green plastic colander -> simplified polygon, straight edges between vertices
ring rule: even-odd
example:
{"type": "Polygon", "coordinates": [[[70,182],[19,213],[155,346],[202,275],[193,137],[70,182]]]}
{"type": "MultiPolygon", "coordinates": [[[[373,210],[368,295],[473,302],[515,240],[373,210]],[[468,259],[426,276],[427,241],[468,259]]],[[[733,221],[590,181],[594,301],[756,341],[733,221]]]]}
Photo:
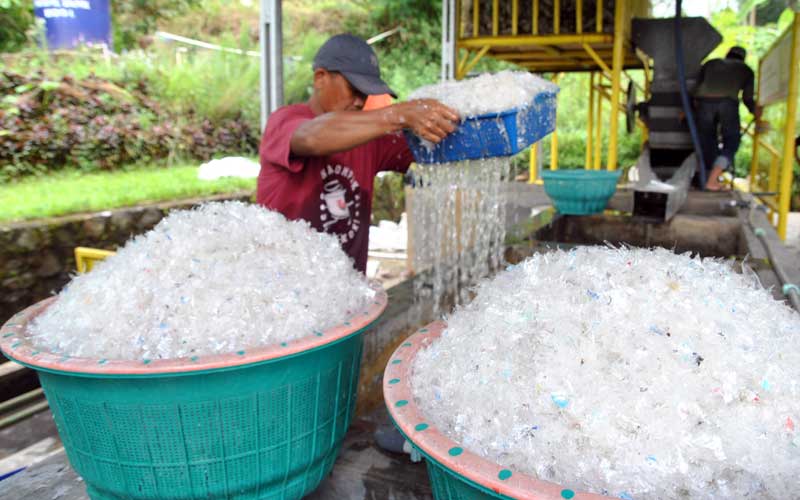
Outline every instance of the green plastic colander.
{"type": "Polygon", "coordinates": [[[575,490],[568,485],[549,482],[491,461],[469,450],[464,444],[454,441],[435,426],[418,405],[412,386],[413,370],[416,356],[439,339],[446,328],[446,323],[438,321],[426,326],[410,337],[394,351],[384,372],[383,387],[384,398],[390,417],[397,428],[415,450],[425,458],[434,500],[611,500],[610,497],[575,490]]]}
{"type": "Polygon", "coordinates": [[[567,215],[589,215],[602,212],[615,192],[621,171],[586,170],[555,170],[542,172],[545,191],[553,202],[557,211],[567,215]]]}
{"type": "Polygon", "coordinates": [[[52,301],[33,306],[4,325],[0,347],[9,356],[37,371],[72,467],[84,479],[91,500],[298,499],[314,490],[332,467],[354,412],[364,333],[386,307],[386,294],[381,291],[374,302],[343,325],[291,342],[245,352],[173,361],[116,361],[77,359],[38,351],[25,339],[26,324],[52,301]]]}

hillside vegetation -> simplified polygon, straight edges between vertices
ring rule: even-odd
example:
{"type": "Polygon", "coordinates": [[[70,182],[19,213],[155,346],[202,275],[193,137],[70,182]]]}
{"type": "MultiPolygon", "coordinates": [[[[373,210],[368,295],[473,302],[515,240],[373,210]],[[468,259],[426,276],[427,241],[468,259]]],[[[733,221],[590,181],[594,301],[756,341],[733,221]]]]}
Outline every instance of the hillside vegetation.
{"type": "MultiPolygon", "coordinates": [[[[0,183],[59,170],[113,170],[139,163],[164,167],[229,154],[256,155],[260,137],[258,57],[192,48],[164,41],[154,35],[157,29],[241,50],[258,50],[258,4],[257,0],[138,0],[134,2],[113,2],[114,53],[89,50],[50,53],[36,45],[41,36],[32,20],[29,1],[9,0],[0,3],[0,93],[0,183]]],[[[347,31],[366,38],[400,27],[396,33],[374,44],[385,78],[402,99],[418,86],[438,80],[440,64],[440,0],[287,0],[283,2],[285,97],[289,104],[309,98],[313,54],[329,35],[347,31]]],[[[583,167],[586,126],[587,74],[562,74],[558,118],[559,163],[562,168],[583,167]]],[[[752,67],[790,20],[791,13],[770,7],[768,18],[759,11],[759,26],[749,26],[740,13],[728,9],[716,13],[712,21],[726,39],[713,55],[722,55],[733,43],[749,47],[752,67]]],[[[623,166],[634,163],[640,146],[639,132],[620,137],[620,161],[623,166]]],[[[745,141],[737,158],[737,170],[743,174],[749,165],[750,145],[745,141]]],[[[493,71],[509,66],[486,58],[474,71],[493,71]]],[[[549,161],[550,147],[547,138],[542,147],[545,164],[549,161]]],[[[514,160],[521,172],[525,167],[527,155],[514,160]]],[[[635,70],[632,77],[642,79],[635,70]]]]}

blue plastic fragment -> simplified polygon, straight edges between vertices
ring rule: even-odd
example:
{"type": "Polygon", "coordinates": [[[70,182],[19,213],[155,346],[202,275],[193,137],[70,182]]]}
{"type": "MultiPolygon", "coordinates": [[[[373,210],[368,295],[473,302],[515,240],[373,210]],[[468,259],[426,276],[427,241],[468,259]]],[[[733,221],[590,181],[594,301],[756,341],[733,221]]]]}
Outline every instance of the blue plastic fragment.
{"type": "Polygon", "coordinates": [[[565,408],[568,406],[569,402],[568,398],[562,395],[556,394],[552,394],[551,397],[552,401],[560,408],[565,408]]]}

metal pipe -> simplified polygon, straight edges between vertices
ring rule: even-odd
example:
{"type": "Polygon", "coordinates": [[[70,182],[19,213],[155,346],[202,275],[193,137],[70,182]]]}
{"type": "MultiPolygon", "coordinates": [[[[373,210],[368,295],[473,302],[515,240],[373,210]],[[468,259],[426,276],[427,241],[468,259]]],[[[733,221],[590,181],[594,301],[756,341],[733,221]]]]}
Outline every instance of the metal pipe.
{"type": "Polygon", "coordinates": [[[596,33],[602,33],[603,31],[602,21],[603,17],[603,5],[602,0],[596,0],[596,33]]]}
{"type": "Polygon", "coordinates": [[[518,4],[519,0],[512,0],[512,35],[516,36],[518,33],[518,26],[519,8],[518,4]]]}
{"type": "MultiPolygon", "coordinates": [[[[464,78],[469,72],[480,60],[489,50],[488,46],[484,47],[468,62],[459,71],[458,79],[464,78]]],[[[465,61],[467,60],[465,57],[465,61]]]]}
{"type": "Polygon", "coordinates": [[[508,35],[490,36],[481,36],[463,40],[459,42],[459,47],[464,48],[480,48],[487,45],[507,48],[508,47],[523,47],[533,45],[543,45],[580,44],[584,43],[595,44],[601,44],[610,43],[614,40],[614,36],[606,33],[585,33],[579,34],[539,35],[524,35],[512,36],[508,35]]]}
{"type": "Polygon", "coordinates": [[[602,155],[602,133],[603,127],[601,126],[602,122],[602,105],[603,99],[599,92],[597,92],[596,99],[596,111],[594,149],[593,161],[594,165],[594,170],[600,170],[602,155]]]}
{"type": "Polygon", "coordinates": [[[594,119],[594,101],[595,97],[594,88],[595,72],[590,72],[589,77],[589,101],[587,123],[587,136],[585,156],[585,169],[593,169],[592,161],[594,124],[593,117],[594,119]]]}
{"type": "MultiPolygon", "coordinates": [[[[558,139],[557,130],[554,130],[551,135],[551,145],[550,170],[558,170],[558,139]]],[[[555,73],[552,79],[553,83],[557,84],[560,78],[560,73],[555,73]]]]}
{"type": "MultiPolygon", "coordinates": [[[[591,57],[600,68],[603,73],[609,80],[613,80],[612,73],[611,69],[608,66],[597,53],[589,44],[584,43],[582,45],[587,54],[591,57]]],[[[612,55],[613,58],[613,52],[612,55]]]]}
{"type": "Polygon", "coordinates": [[[282,38],[282,5],[280,0],[261,0],[260,18],[261,66],[260,70],[261,120],[262,131],[265,126],[269,115],[283,104],[283,61],[282,38]]]}
{"type": "Polygon", "coordinates": [[[624,22],[626,18],[626,6],[627,2],[620,0],[615,1],[614,20],[614,40],[613,45],[611,105],[608,148],[607,159],[607,170],[611,171],[616,170],[618,161],[618,139],[619,119],[618,115],[621,85],[621,73],[623,68],[625,35],[624,22]]]}
{"type": "Polygon", "coordinates": [[[539,145],[539,142],[538,142],[531,145],[530,149],[529,166],[529,177],[528,184],[535,184],[538,180],[538,157],[537,153],[539,145]]]}
{"type": "Polygon", "coordinates": [[[576,33],[583,33],[583,0],[576,0],[576,33]]]}
{"type": "Polygon", "coordinates": [[[558,139],[557,130],[554,130],[551,135],[550,170],[558,170],[558,139]]]}
{"type": "MultiPolygon", "coordinates": [[[[392,29],[385,31],[370,38],[365,41],[369,45],[376,43],[385,39],[400,31],[403,26],[399,25],[392,29]]],[[[443,3],[443,8],[446,8],[447,4],[443,3]]]]}
{"type": "Polygon", "coordinates": [[[758,205],[751,204],[748,214],[748,224],[753,232],[761,243],[767,254],[771,267],[780,281],[784,292],[793,308],[800,313],[800,294],[795,287],[786,287],[792,284],[782,267],[776,261],[768,240],[767,239],[764,230],[760,228],[756,228],[752,220],[753,213],[758,205]]]}
{"type": "Polygon", "coordinates": [[[495,37],[499,34],[499,0],[493,0],[492,9],[492,33],[495,37]]]}
{"type": "Polygon", "coordinates": [[[461,16],[462,3],[461,0],[455,0],[455,16],[458,33],[457,39],[465,37],[465,23],[461,16]]]}
{"type": "Polygon", "coordinates": [[[219,51],[241,55],[245,55],[253,57],[260,57],[261,53],[257,51],[244,50],[227,47],[182,36],[162,31],[156,31],[154,35],[156,37],[164,40],[177,42],[205,49],[219,51]]]}
{"type": "Polygon", "coordinates": [[[539,33],[538,23],[539,17],[539,0],[533,0],[532,17],[532,35],[538,35],[539,33]]]}
{"type": "Polygon", "coordinates": [[[455,79],[456,75],[457,54],[455,49],[457,36],[458,24],[458,20],[456,14],[457,4],[456,0],[442,0],[442,42],[441,46],[442,54],[441,74],[440,77],[442,81],[455,79]]]}
{"type": "MultiPolygon", "coordinates": [[[[752,152],[750,170],[750,190],[752,191],[757,185],[757,173],[759,162],[758,163],[759,158],[760,134],[758,125],[756,126],[751,134],[752,140],[752,152]]],[[[760,85],[756,90],[756,103],[758,103],[760,99],[760,85]]],[[[760,75],[761,69],[761,63],[760,61],[758,70],[760,75]]]]}
{"type": "Polygon", "coordinates": [[[0,403],[0,413],[3,413],[13,409],[41,396],[43,393],[43,388],[38,388],[31,391],[25,393],[16,397],[0,403]]]}
{"type": "Polygon", "coordinates": [[[43,401],[32,406],[30,406],[20,411],[0,419],[0,430],[15,424],[23,420],[48,409],[48,405],[47,401],[43,401]]]}
{"type": "Polygon", "coordinates": [[[473,37],[479,37],[479,0],[473,0],[473,37]]]}
{"type": "Polygon", "coordinates": [[[560,0],[554,0],[553,11],[553,33],[557,35],[560,33],[560,0]]]}
{"type": "Polygon", "coordinates": [[[798,53],[797,46],[800,29],[800,15],[795,11],[791,32],[790,67],[784,131],[784,142],[780,184],[778,234],[782,241],[786,239],[787,226],[790,207],[791,191],[793,180],[793,169],[795,158],[795,133],[796,125],[795,121],[797,109],[798,89],[798,53]]]}

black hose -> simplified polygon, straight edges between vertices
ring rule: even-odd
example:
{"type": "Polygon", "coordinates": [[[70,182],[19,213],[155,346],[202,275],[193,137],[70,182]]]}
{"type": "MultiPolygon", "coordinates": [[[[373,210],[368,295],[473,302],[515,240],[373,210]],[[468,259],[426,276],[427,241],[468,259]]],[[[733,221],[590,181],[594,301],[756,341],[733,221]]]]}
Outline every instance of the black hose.
{"type": "Polygon", "coordinates": [[[706,182],[706,173],[704,160],[695,123],[692,109],[686,84],[685,67],[682,40],[681,22],[682,12],[682,0],[676,0],[676,10],[674,20],[674,36],[675,52],[679,83],[683,108],[689,128],[693,144],[699,167],[700,181],[700,189],[704,191],[706,182]]]}

